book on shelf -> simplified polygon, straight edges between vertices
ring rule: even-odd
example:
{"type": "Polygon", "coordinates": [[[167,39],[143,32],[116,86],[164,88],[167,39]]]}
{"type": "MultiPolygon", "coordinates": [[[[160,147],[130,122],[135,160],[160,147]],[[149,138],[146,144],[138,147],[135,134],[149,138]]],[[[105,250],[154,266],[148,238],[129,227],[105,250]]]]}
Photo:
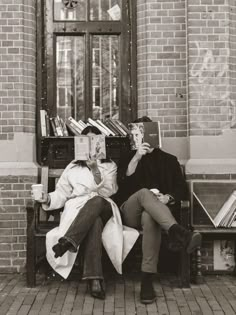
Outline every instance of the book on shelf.
{"type": "Polygon", "coordinates": [[[90,136],[84,135],[74,136],[74,147],[75,159],[78,160],[88,160],[89,158],[94,159],[105,159],[106,157],[106,149],[105,136],[103,135],[96,135],[90,136]]]}
{"type": "Polygon", "coordinates": [[[153,148],[161,148],[162,144],[161,143],[160,122],[140,122],[136,123],[129,123],[128,126],[130,131],[131,149],[133,150],[137,150],[140,145],[145,142],[151,144],[149,145],[153,148]]]}
{"type": "Polygon", "coordinates": [[[128,127],[118,119],[113,120],[115,119],[112,120],[115,121],[126,133],[126,135],[129,135],[130,133],[130,131],[128,127]]]}
{"type": "Polygon", "coordinates": [[[111,119],[111,123],[114,124],[112,125],[116,127],[118,131],[121,136],[127,136],[127,132],[122,128],[118,122],[118,120],[116,119],[111,119]]]}
{"type": "Polygon", "coordinates": [[[104,128],[106,129],[109,134],[109,135],[114,136],[115,136],[115,133],[104,124],[101,120],[97,120],[96,122],[104,128]]]}
{"type": "Polygon", "coordinates": [[[50,134],[50,128],[48,122],[48,116],[46,110],[41,109],[40,112],[40,120],[41,132],[41,136],[44,137],[49,136],[50,134]]]}
{"type": "Polygon", "coordinates": [[[100,130],[100,132],[106,136],[109,136],[109,132],[107,130],[94,120],[90,118],[88,118],[88,123],[100,130]]]}
{"type": "Polygon", "coordinates": [[[114,136],[119,136],[120,134],[119,133],[110,122],[107,118],[104,122],[103,122],[108,129],[111,130],[114,136]]]}
{"type": "Polygon", "coordinates": [[[70,125],[75,131],[76,129],[77,134],[81,134],[82,130],[84,129],[74,118],[70,116],[69,118],[68,116],[67,122],[67,126],[70,125]]]}
{"type": "Polygon", "coordinates": [[[73,136],[79,135],[82,133],[77,129],[76,128],[69,120],[68,122],[68,118],[65,123],[67,128],[68,129],[70,134],[75,135],[73,136]]]}
{"type": "Polygon", "coordinates": [[[218,227],[236,227],[236,220],[235,222],[236,216],[236,190],[234,190],[227,199],[222,206],[215,217],[213,219],[203,204],[198,196],[197,196],[195,192],[193,192],[193,195],[201,206],[211,221],[213,225],[217,228],[218,227]]]}

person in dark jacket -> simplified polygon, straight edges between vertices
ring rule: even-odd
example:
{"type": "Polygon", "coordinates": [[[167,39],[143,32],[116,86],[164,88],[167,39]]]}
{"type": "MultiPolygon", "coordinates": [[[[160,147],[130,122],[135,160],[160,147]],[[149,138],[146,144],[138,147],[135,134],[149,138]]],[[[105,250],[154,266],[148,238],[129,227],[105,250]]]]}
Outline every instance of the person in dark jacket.
{"type": "MultiPolygon", "coordinates": [[[[117,203],[120,207],[123,224],[138,229],[142,228],[143,232],[142,245],[142,264],[141,266],[142,276],[140,298],[142,303],[146,304],[154,302],[156,297],[152,282],[152,277],[157,271],[157,266],[161,241],[161,230],[163,229],[168,232],[171,244],[172,250],[179,250],[185,248],[188,253],[193,252],[201,243],[201,234],[191,232],[178,224],[172,213],[174,211],[179,208],[181,200],[187,199],[187,186],[179,163],[176,157],[158,148],[151,148],[148,143],[142,143],[136,151],[131,151],[121,158],[118,168],[118,191],[114,198],[117,203]]],[[[142,117],[134,122],[152,121],[147,117],[142,117]]]]}

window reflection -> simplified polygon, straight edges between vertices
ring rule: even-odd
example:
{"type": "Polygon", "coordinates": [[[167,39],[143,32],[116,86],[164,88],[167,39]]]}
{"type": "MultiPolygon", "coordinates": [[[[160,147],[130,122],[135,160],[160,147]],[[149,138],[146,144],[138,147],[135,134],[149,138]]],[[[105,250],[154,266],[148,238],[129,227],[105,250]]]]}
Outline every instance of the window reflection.
{"type": "Polygon", "coordinates": [[[90,20],[120,20],[121,18],[121,0],[90,0],[90,20]]]}
{"type": "Polygon", "coordinates": [[[84,115],[84,38],[81,36],[58,36],[56,44],[56,62],[57,94],[57,111],[58,115],[64,119],[71,116],[82,119],[84,115]]]}
{"type": "Polygon", "coordinates": [[[118,98],[119,82],[119,74],[118,70],[119,66],[119,59],[118,55],[119,47],[119,37],[115,35],[107,35],[99,36],[95,35],[97,36],[93,36],[92,43],[92,96],[93,118],[96,119],[114,118],[118,118],[119,112],[119,102],[118,98]]]}

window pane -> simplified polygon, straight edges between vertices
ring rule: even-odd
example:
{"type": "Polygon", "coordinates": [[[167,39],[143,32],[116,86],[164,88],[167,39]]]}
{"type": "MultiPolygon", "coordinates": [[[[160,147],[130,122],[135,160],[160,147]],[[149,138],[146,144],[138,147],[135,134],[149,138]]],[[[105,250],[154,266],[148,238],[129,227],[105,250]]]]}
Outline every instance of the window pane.
{"type": "Polygon", "coordinates": [[[84,0],[54,0],[54,20],[85,20],[86,18],[86,1],[84,0]]]}
{"type": "Polygon", "coordinates": [[[81,36],[58,36],[56,44],[56,59],[57,95],[57,112],[64,120],[70,116],[72,116],[77,119],[80,118],[81,120],[84,116],[84,38],[81,36]]]}
{"type": "Polygon", "coordinates": [[[120,20],[121,18],[121,0],[90,0],[90,20],[120,20]]]}
{"type": "Polygon", "coordinates": [[[92,94],[93,116],[94,119],[104,119],[109,117],[114,118],[118,118],[119,112],[119,101],[118,99],[119,95],[118,90],[119,92],[119,63],[120,63],[118,51],[119,51],[119,37],[115,35],[109,36],[110,35],[96,36],[98,35],[92,37],[92,94]]]}

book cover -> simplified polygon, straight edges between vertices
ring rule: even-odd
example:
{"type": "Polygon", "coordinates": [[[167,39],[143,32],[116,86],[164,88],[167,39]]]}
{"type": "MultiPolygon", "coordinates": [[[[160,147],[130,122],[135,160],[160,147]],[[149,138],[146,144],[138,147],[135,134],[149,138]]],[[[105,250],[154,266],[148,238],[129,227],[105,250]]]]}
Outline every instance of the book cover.
{"type": "Polygon", "coordinates": [[[98,135],[90,136],[84,135],[74,136],[74,147],[75,159],[78,160],[88,160],[89,158],[94,159],[105,159],[106,157],[106,149],[105,136],[103,135],[98,135]]]}
{"type": "Polygon", "coordinates": [[[214,251],[213,249],[214,255],[214,270],[224,270],[233,271],[235,266],[234,250],[235,246],[234,244],[234,240],[214,240],[214,251]]]}
{"type": "Polygon", "coordinates": [[[131,148],[133,150],[137,150],[141,144],[145,142],[149,143],[152,148],[161,148],[161,141],[160,126],[159,122],[141,122],[137,123],[129,123],[128,127],[129,127],[130,132],[131,148]]]}

